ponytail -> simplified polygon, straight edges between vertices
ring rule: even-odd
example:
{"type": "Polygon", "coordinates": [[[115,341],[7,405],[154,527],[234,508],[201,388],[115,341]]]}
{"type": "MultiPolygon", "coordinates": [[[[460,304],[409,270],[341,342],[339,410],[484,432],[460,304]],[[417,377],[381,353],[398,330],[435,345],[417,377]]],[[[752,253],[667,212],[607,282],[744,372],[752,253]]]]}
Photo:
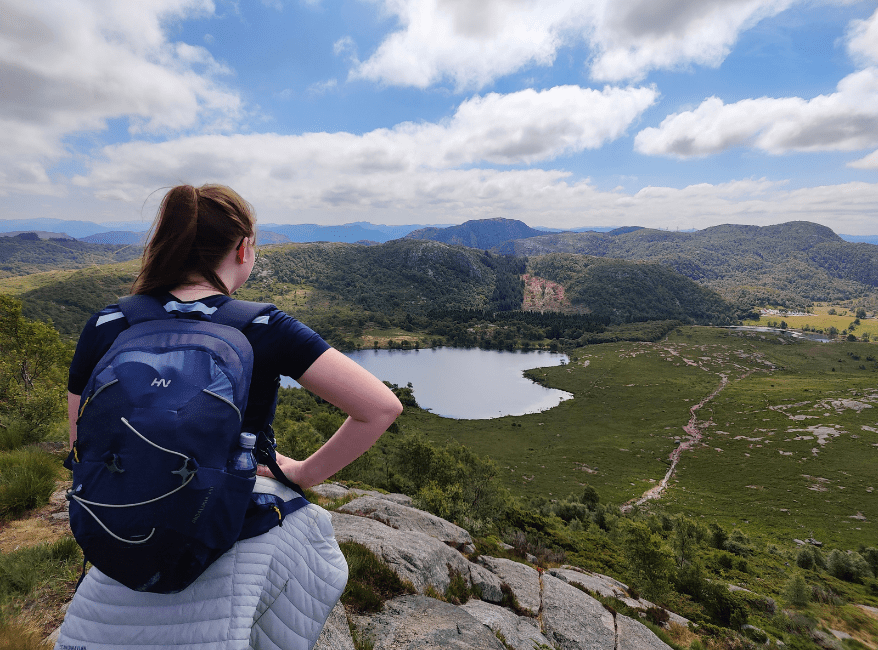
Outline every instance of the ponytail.
{"type": "Polygon", "coordinates": [[[149,294],[170,290],[195,275],[201,277],[223,294],[229,295],[229,291],[216,272],[222,260],[242,237],[252,237],[254,233],[254,216],[252,207],[230,188],[219,185],[207,185],[197,188],[190,185],[182,185],[173,188],[165,195],[152,229],[152,233],[143,255],[141,270],[131,289],[132,294],[149,294]]]}

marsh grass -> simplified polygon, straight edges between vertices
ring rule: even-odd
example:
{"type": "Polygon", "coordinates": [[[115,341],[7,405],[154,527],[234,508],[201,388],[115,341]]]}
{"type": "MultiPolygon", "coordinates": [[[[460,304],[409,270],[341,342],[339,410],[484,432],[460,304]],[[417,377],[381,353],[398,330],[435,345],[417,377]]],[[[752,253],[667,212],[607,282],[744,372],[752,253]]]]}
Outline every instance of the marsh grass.
{"type": "Polygon", "coordinates": [[[60,463],[56,457],[35,447],[24,447],[0,454],[0,518],[14,518],[26,511],[43,505],[47,502],[55,487],[55,481],[59,473],[60,463]]]}
{"type": "Polygon", "coordinates": [[[46,650],[47,646],[42,641],[39,635],[35,632],[14,624],[0,622],[0,650],[46,650]]]}
{"type": "Polygon", "coordinates": [[[56,542],[29,547],[6,554],[0,555],[0,602],[21,598],[32,593],[41,586],[57,578],[67,574],[81,562],[81,551],[73,537],[64,537],[56,542]]]}

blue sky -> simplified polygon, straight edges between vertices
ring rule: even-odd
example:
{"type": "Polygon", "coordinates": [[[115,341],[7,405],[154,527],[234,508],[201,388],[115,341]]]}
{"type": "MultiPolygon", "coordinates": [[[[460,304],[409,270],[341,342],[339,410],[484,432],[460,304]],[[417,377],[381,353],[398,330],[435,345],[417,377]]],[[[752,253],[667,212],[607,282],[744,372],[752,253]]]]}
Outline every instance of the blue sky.
{"type": "Polygon", "coordinates": [[[180,182],[229,184],[253,203],[262,222],[338,224],[359,221],[388,224],[453,224],[476,218],[513,217],[534,226],[562,228],[635,225],[672,229],[702,228],[723,223],[769,224],[808,219],[850,235],[878,235],[878,3],[847,0],[157,0],[0,0],[0,219],[48,217],[97,221],[151,220],[161,189],[180,182]]]}

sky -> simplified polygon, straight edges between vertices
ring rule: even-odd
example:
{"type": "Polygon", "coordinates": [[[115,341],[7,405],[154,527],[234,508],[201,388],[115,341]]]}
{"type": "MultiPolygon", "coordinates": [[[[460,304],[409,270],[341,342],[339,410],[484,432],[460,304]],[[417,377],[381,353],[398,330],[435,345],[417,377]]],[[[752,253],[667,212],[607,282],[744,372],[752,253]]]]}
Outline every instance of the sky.
{"type": "Polygon", "coordinates": [[[253,205],[262,223],[458,224],[471,219],[502,217],[550,228],[637,226],[682,230],[728,223],[766,225],[802,219],[823,224],[844,235],[878,235],[878,2],[871,0],[327,0],[0,0],[0,220],[48,217],[103,222],[152,219],[163,190],[178,183],[230,185],[253,205]]]}

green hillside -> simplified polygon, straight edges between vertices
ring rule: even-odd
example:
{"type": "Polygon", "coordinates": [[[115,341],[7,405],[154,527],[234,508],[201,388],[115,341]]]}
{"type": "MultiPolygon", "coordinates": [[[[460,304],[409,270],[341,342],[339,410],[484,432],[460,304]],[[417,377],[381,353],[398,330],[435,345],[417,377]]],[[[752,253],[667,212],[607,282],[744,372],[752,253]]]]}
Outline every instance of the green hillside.
{"type": "Polygon", "coordinates": [[[142,253],[142,248],[136,246],[109,244],[96,244],[67,239],[39,239],[35,233],[27,233],[12,237],[0,237],[0,278],[20,276],[51,270],[73,269],[124,261],[139,258],[142,253]]]}
{"type": "Polygon", "coordinates": [[[612,324],[660,320],[677,320],[683,322],[730,324],[737,320],[737,315],[731,305],[714,292],[661,265],[569,254],[552,254],[531,258],[527,272],[562,285],[573,307],[607,318],[612,324]]]}
{"type": "MultiPolygon", "coordinates": [[[[372,246],[348,244],[293,244],[265,247],[251,278],[238,295],[244,299],[272,301],[301,318],[335,344],[348,348],[370,328],[394,326],[408,332],[419,331],[461,343],[508,347],[550,338],[575,340],[606,325],[648,321],[679,321],[687,323],[731,323],[738,318],[734,308],[713,292],[660,265],[571,255],[549,256],[530,260],[435,242],[403,239],[372,246]],[[564,285],[571,300],[564,311],[589,315],[590,322],[557,322],[559,317],[522,314],[524,295],[522,276],[526,271],[564,285]],[[454,322],[494,321],[496,313],[505,313],[504,338],[489,342],[481,336],[467,337],[454,322]]],[[[90,314],[127,293],[138,267],[137,259],[126,263],[92,267],[50,277],[44,276],[31,287],[19,280],[13,281],[28,317],[51,321],[64,335],[76,336],[90,314]]]]}
{"type": "Polygon", "coordinates": [[[559,233],[508,242],[496,248],[500,253],[530,256],[559,252],[653,262],[667,266],[687,277],[712,288],[728,299],[747,304],[799,307],[818,301],[838,302],[856,300],[878,307],[878,246],[862,243],[847,243],[825,226],[804,222],[791,222],[768,227],[724,225],[693,232],[672,232],[647,229],[621,229],[607,233],[559,233]]]}

